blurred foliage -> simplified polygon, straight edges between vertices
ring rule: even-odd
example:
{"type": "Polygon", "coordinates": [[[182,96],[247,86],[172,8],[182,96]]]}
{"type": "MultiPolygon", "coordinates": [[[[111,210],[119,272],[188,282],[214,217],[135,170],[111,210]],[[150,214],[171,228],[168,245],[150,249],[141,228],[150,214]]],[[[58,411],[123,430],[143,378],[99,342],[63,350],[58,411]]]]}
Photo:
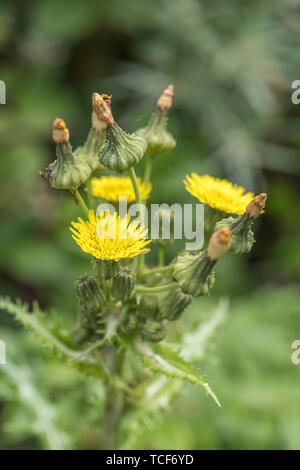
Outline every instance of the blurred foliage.
{"type": "MultiPolygon", "coordinates": [[[[223,176],[256,192],[267,191],[269,195],[266,213],[257,224],[255,248],[248,257],[225,256],[217,268],[217,282],[212,299],[201,299],[188,309],[173,335],[180,334],[181,329],[192,331],[199,321],[208,321],[220,296],[230,296],[229,315],[218,331],[216,347],[200,358],[201,370],[208,374],[224,408],[218,409],[191,386],[186,386],[183,397],[177,399],[167,413],[145,424],[145,431],[128,443],[128,447],[156,448],[299,448],[297,437],[300,431],[298,402],[299,372],[290,360],[291,342],[299,337],[299,295],[296,286],[300,278],[300,224],[298,216],[300,159],[299,108],[291,104],[291,82],[299,77],[299,6],[296,0],[233,1],[179,0],[113,0],[109,2],[69,0],[14,0],[0,4],[0,79],[7,83],[7,105],[0,105],[0,205],[1,219],[0,242],[0,293],[32,302],[36,298],[42,307],[56,308],[67,326],[75,320],[75,299],[71,282],[89,268],[86,256],[72,242],[68,228],[69,223],[79,212],[68,194],[51,190],[37,174],[55,157],[50,131],[53,118],[58,116],[66,119],[75,147],[83,142],[90,125],[90,94],[94,91],[112,94],[114,113],[123,128],[132,131],[146,122],[157,97],[167,84],[173,82],[175,87],[175,105],[170,117],[170,127],[178,143],[172,154],[157,158],[154,171],[153,202],[193,202],[181,183],[185,173],[193,171],[223,176]]],[[[100,384],[61,364],[40,349],[32,335],[16,327],[6,313],[1,314],[0,338],[7,341],[9,367],[0,366],[0,448],[92,448],[97,447],[103,390],[100,384]]],[[[132,416],[124,426],[125,441],[134,434],[134,421],[140,417],[132,416]]],[[[166,408],[162,382],[161,393],[154,398],[162,411],[166,408]]],[[[182,245],[178,241],[167,251],[170,260],[182,245]]],[[[136,169],[141,176],[144,161],[136,169]]],[[[177,383],[169,382],[175,394],[177,383]]],[[[199,336],[199,351],[208,349],[203,347],[199,336]]]]}

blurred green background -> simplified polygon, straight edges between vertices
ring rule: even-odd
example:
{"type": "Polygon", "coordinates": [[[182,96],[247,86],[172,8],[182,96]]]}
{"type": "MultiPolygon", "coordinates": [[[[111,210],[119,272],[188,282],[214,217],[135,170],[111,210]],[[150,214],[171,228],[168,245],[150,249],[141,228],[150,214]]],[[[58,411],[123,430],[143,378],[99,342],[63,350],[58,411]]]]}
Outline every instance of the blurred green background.
{"type": "MultiPolygon", "coordinates": [[[[206,375],[224,406],[220,409],[199,390],[188,384],[172,404],[140,435],[136,435],[130,445],[136,448],[167,449],[283,449],[300,448],[300,367],[291,363],[291,343],[300,337],[300,249],[299,238],[300,108],[291,103],[291,82],[300,78],[299,31],[299,3],[295,0],[215,0],[117,0],[103,1],[14,0],[0,4],[0,79],[6,81],[7,105],[0,105],[0,205],[1,219],[0,242],[0,293],[15,298],[19,297],[31,304],[35,298],[46,311],[55,308],[68,329],[73,324],[76,309],[72,282],[88,269],[88,260],[71,239],[68,225],[80,212],[66,192],[52,190],[37,173],[54,160],[54,147],[51,141],[51,124],[54,117],[63,117],[70,129],[73,146],[83,143],[90,126],[90,98],[93,91],[112,94],[114,115],[124,129],[134,131],[146,122],[161,91],[170,83],[175,83],[175,98],[169,126],[177,141],[176,151],[155,160],[153,202],[196,202],[184,189],[182,178],[191,171],[225,177],[256,193],[267,191],[269,196],[266,212],[256,224],[256,243],[250,255],[245,257],[226,256],[218,265],[216,286],[211,298],[199,299],[184,313],[180,327],[188,331],[200,319],[209,324],[220,298],[229,297],[229,308],[216,335],[207,335],[207,346],[199,363],[199,370],[206,375]]],[[[94,380],[84,378],[43,351],[32,335],[19,328],[4,311],[0,313],[0,338],[7,342],[7,366],[0,366],[0,449],[47,448],[93,448],[97,444],[103,391],[94,380]]],[[[179,243],[168,250],[169,259],[183,246],[179,243]]],[[[142,176],[144,161],[135,169],[142,176]]],[[[156,254],[154,247],[149,263],[154,263],[156,254]]]]}

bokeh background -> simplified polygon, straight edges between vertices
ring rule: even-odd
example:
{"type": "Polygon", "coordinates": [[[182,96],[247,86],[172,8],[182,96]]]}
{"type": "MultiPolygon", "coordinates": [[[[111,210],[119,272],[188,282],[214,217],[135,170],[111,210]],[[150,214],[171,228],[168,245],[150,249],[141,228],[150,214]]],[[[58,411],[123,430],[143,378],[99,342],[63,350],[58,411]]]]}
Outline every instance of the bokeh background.
{"type": "MultiPolygon", "coordinates": [[[[198,300],[182,315],[181,327],[192,330],[194,322],[204,319],[205,349],[197,366],[207,377],[224,406],[220,409],[199,390],[188,384],[172,404],[141,433],[131,436],[129,448],[174,449],[288,449],[300,447],[300,367],[291,363],[291,343],[300,337],[300,248],[299,239],[300,107],[291,103],[291,82],[300,78],[299,31],[299,3],[295,0],[215,0],[113,0],[107,1],[87,0],[14,0],[0,4],[0,79],[7,83],[7,105],[0,105],[0,293],[32,303],[35,298],[46,312],[54,307],[69,329],[76,311],[72,281],[88,269],[87,257],[74,245],[68,229],[70,221],[78,215],[78,209],[66,192],[52,190],[37,174],[54,159],[54,147],[51,141],[51,124],[54,117],[63,117],[69,126],[74,147],[83,142],[90,126],[90,98],[93,91],[112,94],[115,117],[124,129],[132,132],[146,122],[161,91],[171,82],[175,87],[175,99],[169,125],[178,145],[171,154],[157,158],[154,171],[153,202],[193,202],[182,183],[184,175],[192,171],[225,177],[257,193],[265,190],[269,196],[266,212],[256,224],[256,243],[250,255],[245,257],[225,256],[217,267],[217,281],[212,297],[198,300]],[[218,309],[219,300],[229,298],[228,308],[218,309]],[[220,325],[211,335],[212,318],[220,325]]],[[[85,379],[43,350],[31,334],[18,327],[5,312],[0,312],[0,338],[7,342],[8,366],[0,366],[0,449],[79,448],[92,448],[97,444],[103,391],[92,379],[85,379]]],[[[169,260],[180,247],[175,245],[167,253],[169,260]]],[[[142,176],[144,161],[135,169],[142,176]]]]}

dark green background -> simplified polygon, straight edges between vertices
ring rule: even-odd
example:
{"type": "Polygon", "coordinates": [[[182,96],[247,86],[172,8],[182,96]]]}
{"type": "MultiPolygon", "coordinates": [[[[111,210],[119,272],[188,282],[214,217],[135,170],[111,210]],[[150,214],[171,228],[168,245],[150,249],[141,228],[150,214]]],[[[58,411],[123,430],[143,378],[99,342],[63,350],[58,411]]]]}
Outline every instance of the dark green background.
{"type": "MultiPolygon", "coordinates": [[[[126,131],[133,131],[146,122],[161,91],[170,83],[175,83],[175,97],[169,126],[178,143],[174,152],[155,160],[153,202],[195,202],[182,185],[183,176],[192,171],[225,177],[256,193],[268,191],[267,211],[256,224],[256,243],[250,255],[241,258],[228,255],[218,264],[216,285],[211,299],[198,299],[184,314],[180,327],[187,329],[200,319],[209,319],[221,296],[230,298],[229,314],[199,366],[220,398],[224,408],[219,409],[195,387],[187,386],[172,407],[136,438],[135,446],[142,448],[226,448],[299,448],[300,418],[299,392],[300,367],[291,363],[291,342],[300,338],[300,309],[299,178],[300,168],[299,147],[300,108],[291,103],[291,83],[300,77],[299,32],[299,8],[294,0],[235,1],[159,0],[98,1],[14,0],[0,4],[0,77],[7,85],[7,105],[0,105],[0,188],[1,192],[0,271],[1,294],[22,298],[31,304],[35,298],[46,311],[54,307],[69,327],[75,317],[74,279],[88,269],[88,260],[71,239],[68,225],[80,212],[66,192],[52,190],[37,174],[54,160],[54,147],[51,141],[51,123],[56,116],[67,121],[74,147],[83,142],[90,126],[90,98],[93,91],[112,94],[114,116],[126,131]]],[[[102,396],[98,385],[89,379],[85,380],[41,350],[33,337],[16,326],[4,311],[0,318],[0,334],[7,342],[8,362],[16,364],[12,376],[0,365],[0,448],[48,448],[47,433],[52,436],[61,431],[67,435],[66,448],[88,448],[96,445],[102,396]],[[22,394],[23,373],[34,388],[29,399],[22,394]],[[44,403],[38,407],[35,392],[44,403]]],[[[180,243],[167,250],[169,259],[182,247],[180,243]]],[[[135,170],[142,176],[142,161],[135,170]]],[[[156,251],[154,247],[150,264],[155,262],[156,251]]]]}

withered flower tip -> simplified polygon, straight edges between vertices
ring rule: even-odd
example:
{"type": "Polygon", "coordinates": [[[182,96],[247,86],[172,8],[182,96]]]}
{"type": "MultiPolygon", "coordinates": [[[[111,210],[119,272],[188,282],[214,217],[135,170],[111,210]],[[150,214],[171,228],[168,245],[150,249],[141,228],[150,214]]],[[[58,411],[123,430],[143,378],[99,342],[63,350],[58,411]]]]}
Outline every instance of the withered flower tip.
{"type": "Polygon", "coordinates": [[[98,119],[103,122],[107,124],[113,125],[114,123],[114,119],[112,115],[111,108],[111,96],[109,96],[105,94],[100,95],[99,93],[94,92],[92,96],[92,105],[93,111],[98,119]]]}
{"type": "Polygon", "coordinates": [[[61,119],[59,118],[55,118],[53,122],[52,137],[55,143],[58,144],[68,144],[69,142],[69,131],[66,126],[65,122],[61,119]]]}
{"type": "Polygon", "coordinates": [[[259,216],[265,205],[267,199],[267,195],[266,193],[262,193],[257,196],[247,205],[246,210],[246,214],[247,214],[249,218],[253,219],[259,216]]]}
{"type": "Polygon", "coordinates": [[[230,246],[231,235],[231,231],[229,227],[224,227],[213,233],[210,239],[207,251],[207,256],[212,260],[216,260],[218,259],[229,250],[230,246]]]}
{"type": "Polygon", "coordinates": [[[174,93],[174,87],[171,83],[164,91],[157,101],[157,106],[160,111],[165,114],[168,112],[172,105],[174,93]]]}

